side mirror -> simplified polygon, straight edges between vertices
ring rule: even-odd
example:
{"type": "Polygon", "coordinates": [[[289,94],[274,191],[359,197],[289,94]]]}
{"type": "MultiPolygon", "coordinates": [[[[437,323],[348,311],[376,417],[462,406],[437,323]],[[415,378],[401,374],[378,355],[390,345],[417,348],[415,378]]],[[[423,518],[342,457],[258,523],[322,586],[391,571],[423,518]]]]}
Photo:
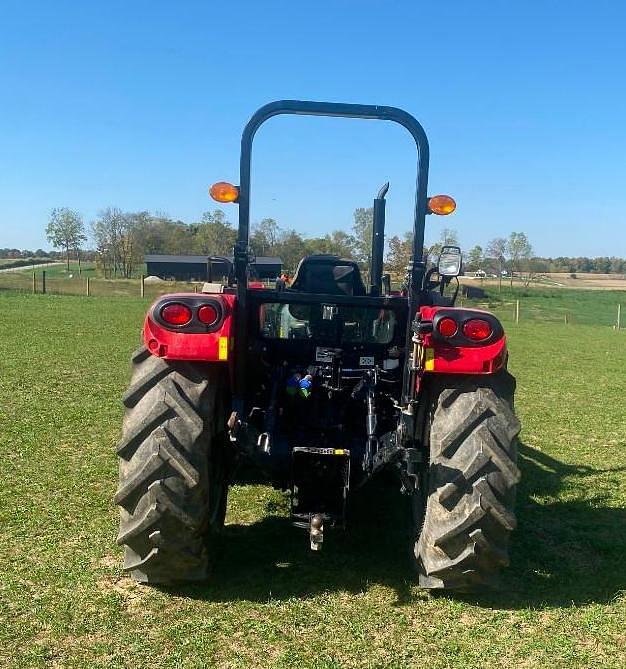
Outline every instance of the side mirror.
{"type": "Polygon", "coordinates": [[[455,277],[460,274],[462,261],[461,251],[459,247],[455,246],[443,246],[438,262],[438,272],[441,277],[455,277]]]}

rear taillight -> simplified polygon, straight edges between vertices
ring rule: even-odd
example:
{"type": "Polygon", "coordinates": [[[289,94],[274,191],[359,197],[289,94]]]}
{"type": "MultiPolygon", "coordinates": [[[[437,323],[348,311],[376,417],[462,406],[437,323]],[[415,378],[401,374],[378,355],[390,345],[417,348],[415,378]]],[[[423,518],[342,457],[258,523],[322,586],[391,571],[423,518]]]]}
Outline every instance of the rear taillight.
{"type": "Polygon", "coordinates": [[[206,325],[211,325],[217,321],[219,315],[217,310],[214,306],[210,305],[204,305],[198,308],[197,316],[199,321],[206,325]]]}
{"type": "Polygon", "coordinates": [[[438,321],[437,329],[440,334],[445,337],[452,337],[456,334],[458,330],[458,326],[456,321],[452,318],[448,317],[445,317],[438,321]]]}
{"type": "Polygon", "coordinates": [[[462,330],[464,336],[473,341],[482,341],[490,337],[493,331],[490,323],[483,319],[470,319],[463,324],[462,330]]]}
{"type": "Polygon", "coordinates": [[[183,326],[190,322],[192,317],[192,312],[189,307],[181,303],[172,303],[162,307],[160,314],[162,319],[168,324],[176,326],[183,326]]]}

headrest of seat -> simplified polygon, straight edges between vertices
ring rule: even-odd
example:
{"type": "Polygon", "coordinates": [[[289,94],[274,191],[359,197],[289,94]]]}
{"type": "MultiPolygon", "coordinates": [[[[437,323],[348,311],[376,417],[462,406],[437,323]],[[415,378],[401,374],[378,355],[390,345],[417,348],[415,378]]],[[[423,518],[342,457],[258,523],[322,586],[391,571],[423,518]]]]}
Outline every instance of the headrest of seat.
{"type": "Polygon", "coordinates": [[[303,292],[336,295],[362,296],[366,294],[365,287],[361,278],[359,267],[354,261],[340,258],[333,255],[314,255],[303,258],[297,267],[292,284],[290,289],[303,292]]]}

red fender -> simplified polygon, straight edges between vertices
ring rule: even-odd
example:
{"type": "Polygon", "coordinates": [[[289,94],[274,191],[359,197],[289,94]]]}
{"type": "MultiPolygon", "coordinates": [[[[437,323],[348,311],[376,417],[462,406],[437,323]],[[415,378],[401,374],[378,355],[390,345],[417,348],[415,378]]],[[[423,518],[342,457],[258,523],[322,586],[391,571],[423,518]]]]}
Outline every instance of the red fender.
{"type": "Polygon", "coordinates": [[[159,297],[150,308],[144,322],[143,333],[144,343],[153,355],[170,360],[179,360],[213,362],[228,362],[234,343],[234,306],[237,297],[233,294],[206,294],[178,293],[159,297]],[[194,315],[202,304],[219,305],[221,314],[215,325],[205,326],[195,320],[184,326],[167,326],[159,317],[160,310],[166,303],[179,302],[190,307],[194,315]]]}
{"type": "Polygon", "coordinates": [[[463,322],[476,318],[488,320],[493,326],[494,334],[483,343],[467,341],[463,342],[462,334],[447,341],[433,332],[426,333],[423,338],[424,352],[424,373],[463,374],[493,374],[504,367],[508,357],[506,337],[499,321],[489,312],[483,310],[448,307],[436,307],[425,306],[420,308],[421,320],[433,322],[437,314],[449,316],[457,320],[461,332],[463,322]]]}

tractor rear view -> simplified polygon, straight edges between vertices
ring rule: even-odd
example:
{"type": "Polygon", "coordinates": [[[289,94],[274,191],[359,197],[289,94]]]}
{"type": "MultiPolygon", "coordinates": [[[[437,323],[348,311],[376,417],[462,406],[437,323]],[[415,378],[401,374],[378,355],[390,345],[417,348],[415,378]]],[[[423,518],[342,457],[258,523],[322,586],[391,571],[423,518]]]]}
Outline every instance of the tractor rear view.
{"type": "Polygon", "coordinates": [[[449,196],[427,197],[428,143],[422,127],[412,116],[398,108],[331,103],[280,101],[264,106],[251,117],[242,135],[239,187],[221,182],[210,188],[215,200],[239,205],[239,227],[232,271],[224,285],[206,284],[202,293],[165,294],[150,307],[144,323],[143,345],[133,356],[133,377],[123,400],[126,410],[119,447],[120,483],[115,500],[122,510],[118,543],[125,546],[124,568],[140,581],[161,584],[207,578],[225,515],[228,489],[238,462],[245,460],[259,466],[275,487],[290,492],[293,524],[303,529],[313,551],[332,541],[327,531],[347,525],[351,491],[387,471],[391,471],[414,509],[411,547],[421,587],[466,590],[486,585],[508,561],[508,541],[515,524],[513,504],[518,479],[516,441],[520,426],[513,412],[514,379],[506,370],[508,355],[503,327],[490,312],[454,307],[462,256],[458,247],[444,247],[437,266],[428,269],[422,256],[426,215],[451,213],[456,206],[449,196]],[[252,138],[263,121],[280,114],[318,115],[386,120],[403,125],[415,139],[418,154],[413,251],[404,291],[393,292],[383,270],[386,184],[375,197],[371,258],[366,286],[356,262],[329,255],[303,257],[289,287],[263,288],[250,278],[254,257],[248,242],[252,138]]]}

